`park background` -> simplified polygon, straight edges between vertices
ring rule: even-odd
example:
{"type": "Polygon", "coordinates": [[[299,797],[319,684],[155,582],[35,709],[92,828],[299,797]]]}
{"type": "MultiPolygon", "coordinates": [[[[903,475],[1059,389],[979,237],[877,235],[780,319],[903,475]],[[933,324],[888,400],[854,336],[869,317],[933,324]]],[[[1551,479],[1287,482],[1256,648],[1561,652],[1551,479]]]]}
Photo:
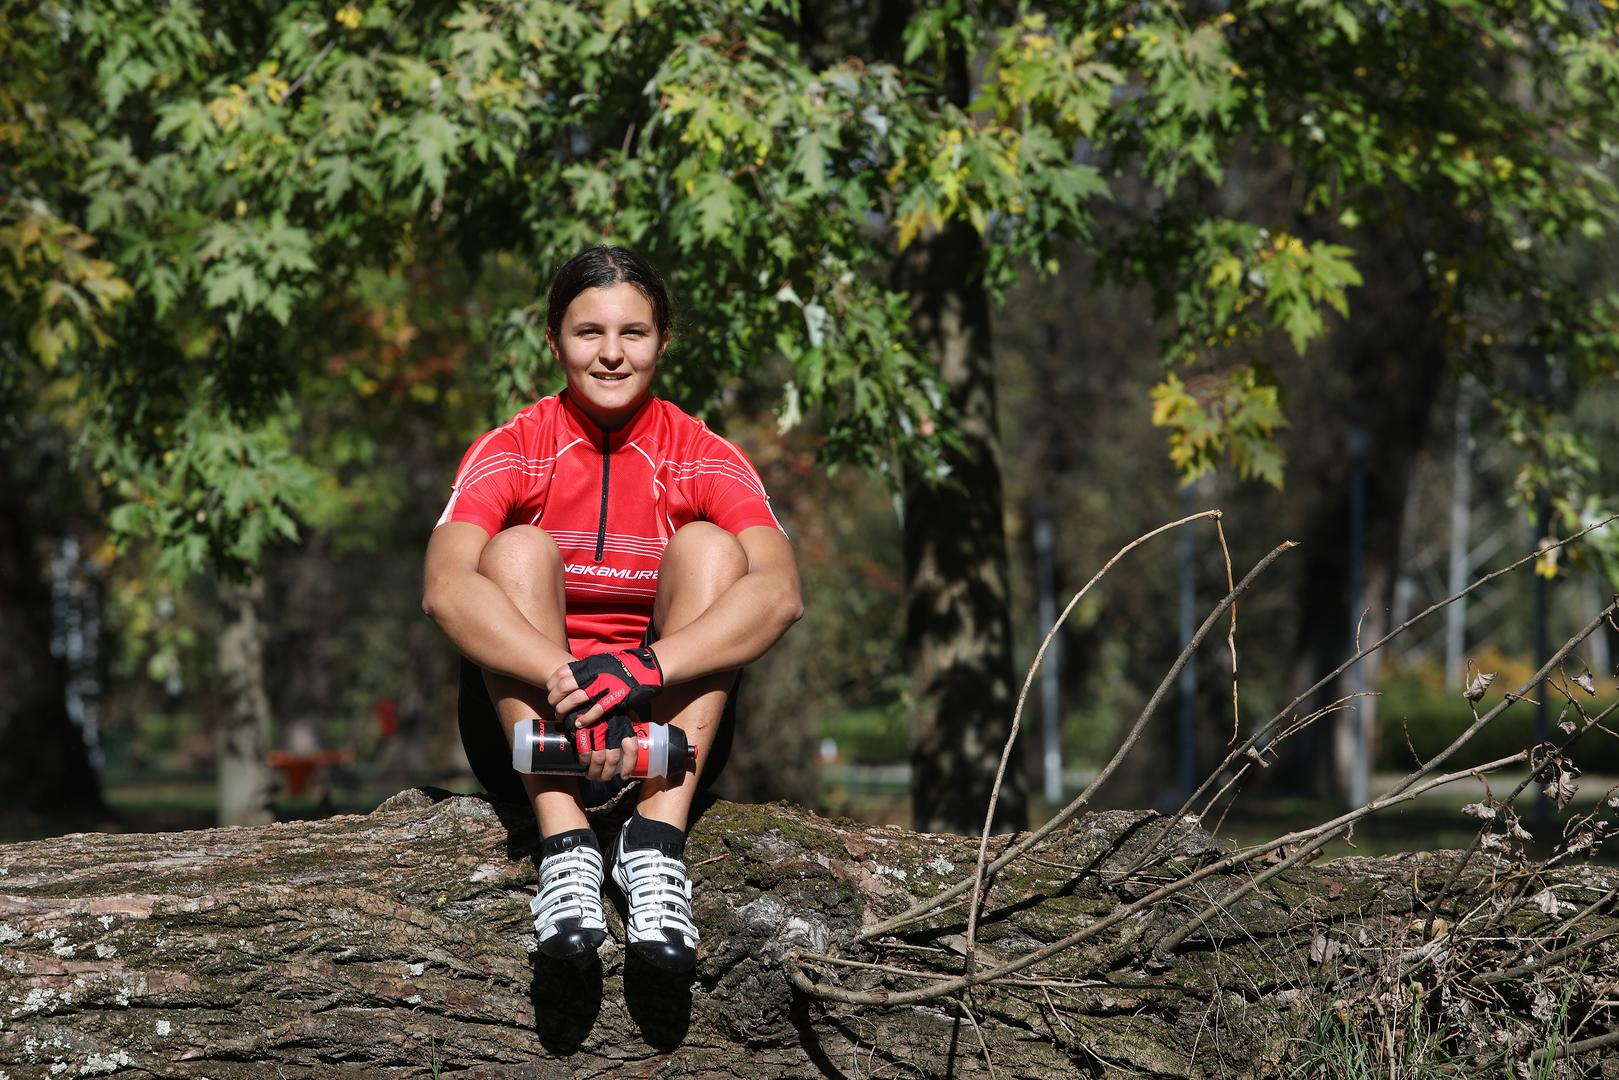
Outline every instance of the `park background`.
{"type": "MultiPolygon", "coordinates": [[[[0,621],[10,654],[0,681],[0,798],[11,839],[90,829],[153,830],[367,809],[402,786],[469,786],[455,736],[454,653],[419,610],[421,554],[465,445],[558,382],[541,342],[548,272],[581,245],[608,240],[643,249],[670,275],[681,316],[660,388],[743,446],[757,465],[799,553],[808,615],[746,678],[740,739],[722,793],[931,828],[976,829],[1027,665],[1061,605],[1126,542],[1165,522],[1217,505],[1237,576],[1283,539],[1302,541],[1240,603],[1236,636],[1244,734],[1354,650],[1479,575],[1604,518],[1616,500],[1614,177],[1619,66],[1608,4],[1326,3],[1281,4],[442,4],[12,7],[0,22],[1,343],[0,621]],[[335,753],[299,794],[266,765],[273,751],[335,753]]],[[[1352,797],[1352,757],[1330,726],[1366,718],[1375,774],[1408,772],[1470,723],[1465,667],[1498,674],[1490,705],[1612,597],[1617,540],[1601,530],[1479,590],[1452,624],[1435,614],[1319,700],[1381,690],[1282,747],[1228,822],[1262,830],[1352,797]]],[[[1043,725],[1055,714],[1068,795],[1109,757],[1196,624],[1228,587],[1221,542],[1207,519],[1133,551],[1070,615],[1029,701],[1000,823],[1011,828],[1049,813],[1043,725]]],[[[1167,809],[1228,750],[1233,667],[1220,624],[1100,801],[1167,809]]],[[[1390,847],[1468,839],[1474,788],[1361,832],[1390,847]]],[[[1617,634],[1604,626],[1565,668],[1611,702],[1617,634]]],[[[1467,751],[1485,761],[1534,742],[1535,706],[1520,703],[1467,751]]],[[[1572,756],[1589,775],[1619,774],[1619,745],[1601,731],[1572,756]]],[[[1588,777],[1582,806],[1609,789],[1588,777]]]]}

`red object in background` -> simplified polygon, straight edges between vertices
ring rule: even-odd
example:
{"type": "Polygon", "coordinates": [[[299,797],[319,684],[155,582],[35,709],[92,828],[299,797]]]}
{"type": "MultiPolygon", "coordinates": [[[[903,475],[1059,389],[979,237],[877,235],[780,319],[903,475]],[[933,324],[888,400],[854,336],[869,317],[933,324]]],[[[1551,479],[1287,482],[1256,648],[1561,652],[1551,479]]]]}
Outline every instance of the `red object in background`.
{"type": "Polygon", "coordinates": [[[284,779],[287,794],[294,796],[302,795],[306,791],[312,774],[319,767],[354,763],[354,751],[345,749],[306,752],[284,751],[278,750],[269,752],[266,758],[267,764],[279,771],[284,779]]]}
{"type": "Polygon", "coordinates": [[[393,697],[379,699],[374,706],[374,714],[377,720],[379,739],[388,740],[396,734],[399,727],[397,702],[393,697]]]}

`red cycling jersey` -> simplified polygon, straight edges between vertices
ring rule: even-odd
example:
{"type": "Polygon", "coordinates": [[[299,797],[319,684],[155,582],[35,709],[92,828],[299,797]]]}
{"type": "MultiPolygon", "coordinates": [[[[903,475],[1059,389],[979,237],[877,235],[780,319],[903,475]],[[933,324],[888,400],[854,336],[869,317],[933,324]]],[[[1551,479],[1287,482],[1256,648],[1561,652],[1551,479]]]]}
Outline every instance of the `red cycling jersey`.
{"type": "Polygon", "coordinates": [[[492,536],[505,528],[526,524],[541,526],[559,545],[565,567],[567,645],[575,657],[639,646],[652,613],[661,555],[673,532],[692,521],[708,521],[736,535],[753,525],[781,529],[757,474],[741,450],[674,405],[652,397],[623,428],[605,433],[563,392],[533,404],[474,442],[463,458],[439,524],[461,520],[479,525],[492,536]]]}

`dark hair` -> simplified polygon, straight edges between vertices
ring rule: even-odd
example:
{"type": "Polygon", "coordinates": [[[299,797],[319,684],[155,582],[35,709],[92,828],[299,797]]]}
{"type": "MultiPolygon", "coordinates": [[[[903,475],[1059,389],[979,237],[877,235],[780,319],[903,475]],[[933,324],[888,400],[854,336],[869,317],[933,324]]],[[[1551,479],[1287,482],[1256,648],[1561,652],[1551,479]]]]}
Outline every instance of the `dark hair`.
{"type": "Polygon", "coordinates": [[[563,316],[573,300],[586,289],[612,286],[621,283],[628,283],[642,293],[652,307],[655,324],[660,340],[668,339],[671,319],[671,304],[667,288],[657,271],[643,256],[622,247],[598,246],[580,252],[572,257],[557,272],[548,291],[547,333],[554,338],[559,335],[563,316]]]}

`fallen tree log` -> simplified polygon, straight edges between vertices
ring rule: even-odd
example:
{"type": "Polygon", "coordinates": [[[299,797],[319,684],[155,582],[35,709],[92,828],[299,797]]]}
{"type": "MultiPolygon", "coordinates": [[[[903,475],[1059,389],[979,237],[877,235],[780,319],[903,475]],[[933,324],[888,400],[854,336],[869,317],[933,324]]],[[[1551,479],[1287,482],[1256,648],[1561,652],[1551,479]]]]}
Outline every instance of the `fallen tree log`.
{"type": "MultiPolygon", "coordinates": [[[[1426,1017],[1460,1057],[1506,1064],[1608,1035],[1601,1001],[1613,999],[1619,870],[1585,867],[1525,873],[1496,857],[1475,860],[1446,891],[1461,856],[1442,852],[1312,863],[1290,869],[1164,954],[1152,944],[1193,910],[1252,875],[1241,867],[1134,915],[1098,938],[966,992],[893,1009],[823,1000],[823,993],[912,991],[962,973],[966,911],[959,901],[896,935],[856,946],[855,933],[972,873],[978,841],[823,819],[790,806],[713,805],[694,829],[689,852],[702,945],[696,978],[676,981],[626,959],[618,922],[598,961],[583,968],[550,964],[535,952],[527,901],[535,884],[533,820],[525,809],[412,790],[366,816],[159,835],[84,834],[0,848],[0,1076],[113,1075],[183,1077],[551,1077],[580,1076],[829,1077],[1294,1076],[1328,1040],[1426,1017]]],[[[973,960],[982,969],[1057,940],[1223,853],[1209,835],[1182,823],[1141,873],[1121,878],[1159,817],[1115,811],[1084,816],[994,877],[973,960]]],[[[1567,1058],[1570,1076],[1608,1067],[1594,1051],[1567,1058]]]]}

